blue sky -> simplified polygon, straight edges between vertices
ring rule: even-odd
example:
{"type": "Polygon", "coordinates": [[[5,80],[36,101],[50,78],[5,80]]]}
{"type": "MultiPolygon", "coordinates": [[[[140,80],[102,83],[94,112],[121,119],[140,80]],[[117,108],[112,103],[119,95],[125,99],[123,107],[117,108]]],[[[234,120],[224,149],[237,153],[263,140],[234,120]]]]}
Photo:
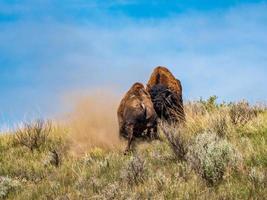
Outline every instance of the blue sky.
{"type": "Polygon", "coordinates": [[[140,81],[145,83],[154,67],[160,65],[168,66],[173,73],[182,81],[184,89],[184,98],[188,100],[217,95],[220,100],[231,101],[246,99],[253,103],[267,100],[267,1],[241,1],[237,0],[209,1],[186,0],[182,1],[170,1],[106,0],[67,0],[63,1],[49,0],[0,0],[0,128],[9,123],[15,123],[32,117],[47,116],[53,116],[61,110],[63,100],[69,93],[77,91],[89,92],[95,88],[104,87],[113,87],[120,93],[126,90],[133,82],[140,81]]]}

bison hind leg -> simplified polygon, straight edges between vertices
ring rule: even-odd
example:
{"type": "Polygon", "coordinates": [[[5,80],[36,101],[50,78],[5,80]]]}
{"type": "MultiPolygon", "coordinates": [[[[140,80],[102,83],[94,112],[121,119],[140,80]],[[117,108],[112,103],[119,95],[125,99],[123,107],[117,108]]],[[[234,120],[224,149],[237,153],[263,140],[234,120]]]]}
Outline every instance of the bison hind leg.
{"type": "Polygon", "coordinates": [[[127,154],[131,149],[131,145],[133,141],[134,133],[133,134],[134,129],[134,125],[132,124],[128,124],[125,129],[126,134],[127,132],[128,139],[128,143],[125,151],[124,154],[127,154]]]}

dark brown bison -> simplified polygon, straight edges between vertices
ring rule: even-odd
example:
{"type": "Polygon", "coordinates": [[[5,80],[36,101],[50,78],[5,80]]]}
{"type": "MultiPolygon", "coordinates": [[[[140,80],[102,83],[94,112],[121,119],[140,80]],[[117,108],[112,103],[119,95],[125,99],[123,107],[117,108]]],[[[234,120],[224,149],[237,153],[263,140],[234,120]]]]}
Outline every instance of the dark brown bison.
{"type": "Polygon", "coordinates": [[[119,133],[121,137],[128,139],[128,144],[125,152],[130,151],[132,141],[136,138],[141,137],[148,137],[150,138],[157,137],[157,115],[153,107],[153,103],[152,102],[149,94],[141,83],[135,83],[126,94],[121,101],[117,112],[119,125],[119,133]]]}
{"type": "Polygon", "coordinates": [[[182,90],[181,82],[173,76],[173,75],[167,68],[159,66],[160,67],[155,68],[148,82],[147,86],[147,90],[150,94],[154,105],[154,108],[159,118],[163,119],[169,122],[181,122],[185,120],[185,116],[183,107],[182,90]]]}

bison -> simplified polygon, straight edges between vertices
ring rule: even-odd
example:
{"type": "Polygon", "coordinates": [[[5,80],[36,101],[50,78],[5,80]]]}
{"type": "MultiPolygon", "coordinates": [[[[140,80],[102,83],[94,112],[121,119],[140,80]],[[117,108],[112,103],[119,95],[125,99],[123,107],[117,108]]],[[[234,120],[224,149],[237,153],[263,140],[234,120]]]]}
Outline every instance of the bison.
{"type": "Polygon", "coordinates": [[[147,84],[147,91],[150,93],[155,110],[159,118],[163,119],[170,123],[175,122],[182,122],[185,120],[185,116],[183,107],[182,90],[181,82],[173,76],[173,75],[167,68],[159,66],[155,68],[147,84]]]}
{"type": "Polygon", "coordinates": [[[126,94],[121,101],[117,112],[119,125],[119,132],[120,136],[128,140],[128,144],[125,153],[127,153],[131,148],[132,141],[136,138],[145,138],[143,137],[156,138],[157,136],[157,115],[155,111],[149,94],[141,83],[135,83],[126,94]]]}

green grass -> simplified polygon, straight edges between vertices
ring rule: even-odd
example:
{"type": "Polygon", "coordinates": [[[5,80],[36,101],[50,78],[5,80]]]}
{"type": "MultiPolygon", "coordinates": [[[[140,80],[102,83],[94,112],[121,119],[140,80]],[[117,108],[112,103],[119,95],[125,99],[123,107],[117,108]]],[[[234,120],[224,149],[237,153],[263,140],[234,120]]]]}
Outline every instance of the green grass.
{"type": "MultiPolygon", "coordinates": [[[[191,148],[198,135],[206,132],[216,134],[224,142],[218,142],[219,146],[208,148],[218,151],[221,146],[229,145],[239,153],[242,159],[233,168],[227,161],[215,159],[216,162],[223,162],[219,169],[224,171],[222,178],[215,184],[209,184],[202,175],[200,171],[195,168],[185,154],[185,159],[178,159],[168,141],[161,132],[161,141],[144,142],[136,145],[135,151],[125,156],[121,150],[106,150],[98,148],[90,149],[82,156],[75,156],[68,151],[69,142],[62,129],[58,128],[52,128],[45,142],[37,149],[32,150],[20,144],[14,134],[0,135],[0,198],[7,199],[102,199],[267,199],[267,113],[265,109],[256,116],[250,117],[245,124],[233,124],[229,115],[231,104],[218,105],[213,99],[208,101],[192,102],[186,105],[187,120],[185,128],[178,132],[186,138],[188,148],[191,148]],[[57,167],[51,160],[51,150],[56,151],[60,157],[60,163],[57,167]],[[226,120],[216,120],[218,116],[226,120]]],[[[203,157],[207,159],[212,152],[203,157]]],[[[218,170],[214,164],[212,170],[218,170]]],[[[204,167],[199,163],[199,168],[204,167]]],[[[234,153],[229,154],[232,158],[234,153]]],[[[253,109],[251,106],[246,109],[253,109]]]]}

